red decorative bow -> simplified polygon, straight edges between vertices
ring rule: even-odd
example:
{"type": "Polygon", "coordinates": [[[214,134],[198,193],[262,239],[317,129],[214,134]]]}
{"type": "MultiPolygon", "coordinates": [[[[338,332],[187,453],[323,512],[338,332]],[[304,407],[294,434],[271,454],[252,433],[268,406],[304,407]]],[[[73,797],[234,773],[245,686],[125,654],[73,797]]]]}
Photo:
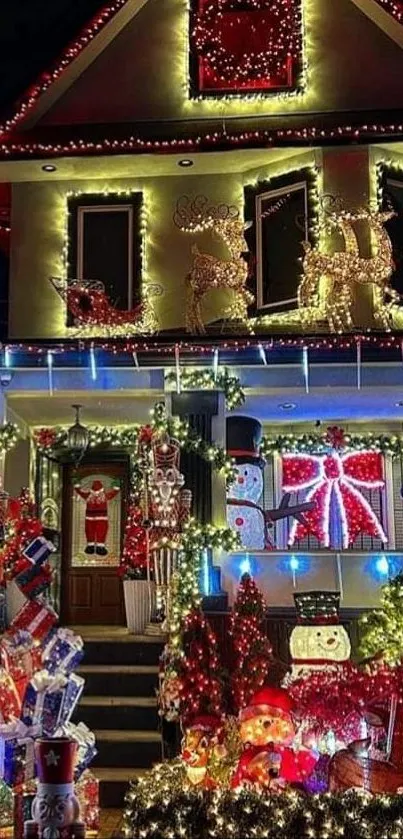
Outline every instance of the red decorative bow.
{"type": "Polygon", "coordinates": [[[314,509],[304,513],[303,522],[295,520],[290,532],[289,546],[302,539],[309,533],[315,535],[324,547],[330,547],[330,511],[333,498],[335,502],[342,528],[343,550],[352,545],[359,534],[366,534],[379,538],[383,543],[387,543],[387,538],[379,521],[360,489],[372,489],[384,487],[382,454],[376,452],[368,451],[339,454],[337,450],[325,455],[283,454],[283,492],[297,492],[307,489],[306,501],[313,501],[315,505],[314,509]]]}

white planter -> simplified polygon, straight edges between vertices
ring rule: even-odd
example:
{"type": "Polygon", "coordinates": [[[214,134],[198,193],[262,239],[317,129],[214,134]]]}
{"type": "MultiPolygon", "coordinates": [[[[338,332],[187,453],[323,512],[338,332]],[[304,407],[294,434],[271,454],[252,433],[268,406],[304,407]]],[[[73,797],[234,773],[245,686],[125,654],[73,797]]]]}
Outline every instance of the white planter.
{"type": "Polygon", "coordinates": [[[149,584],[146,580],[123,580],[127,626],[130,633],[137,634],[143,634],[146,626],[150,619],[155,607],[155,587],[154,583],[149,584]]]}

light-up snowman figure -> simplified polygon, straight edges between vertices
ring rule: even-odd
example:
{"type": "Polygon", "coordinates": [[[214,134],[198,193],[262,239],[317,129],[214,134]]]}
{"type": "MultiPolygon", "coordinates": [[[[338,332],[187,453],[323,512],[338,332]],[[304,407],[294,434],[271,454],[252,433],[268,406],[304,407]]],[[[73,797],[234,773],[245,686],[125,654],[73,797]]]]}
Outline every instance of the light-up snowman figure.
{"type": "Polygon", "coordinates": [[[235,459],[237,472],[235,480],[228,488],[227,499],[227,523],[240,536],[242,547],[248,550],[264,550],[267,546],[265,515],[260,503],[263,492],[263,474],[262,470],[263,462],[259,453],[259,448],[262,435],[262,428],[260,422],[254,418],[239,416],[227,418],[227,452],[235,459]]]}
{"type": "Polygon", "coordinates": [[[294,598],[298,615],[298,624],[292,631],[290,639],[290,650],[292,661],[291,679],[295,679],[304,676],[313,671],[325,668],[336,668],[349,660],[351,652],[350,639],[345,629],[339,622],[339,592],[312,591],[294,594],[294,598]]]}

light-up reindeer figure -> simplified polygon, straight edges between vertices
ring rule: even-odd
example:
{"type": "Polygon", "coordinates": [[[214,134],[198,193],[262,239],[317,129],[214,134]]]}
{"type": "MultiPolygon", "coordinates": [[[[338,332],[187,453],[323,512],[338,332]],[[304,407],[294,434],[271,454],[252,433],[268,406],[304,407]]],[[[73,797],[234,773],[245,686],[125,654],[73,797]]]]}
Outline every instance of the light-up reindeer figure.
{"type": "Polygon", "coordinates": [[[233,302],[226,308],[225,315],[230,320],[246,321],[248,305],[254,301],[254,296],[247,290],[248,264],[242,255],[249,251],[245,236],[245,230],[251,226],[252,222],[244,223],[239,217],[239,212],[236,207],[223,204],[211,206],[205,196],[198,196],[192,200],[184,196],[178,200],[174,215],[174,222],[182,231],[195,234],[210,230],[224,243],[229,253],[229,258],[225,259],[206,253],[200,252],[196,244],[192,244],[193,265],[186,278],[187,292],[186,323],[187,330],[192,333],[204,334],[206,330],[201,313],[201,306],[204,295],[212,289],[230,290],[234,292],[233,302]]]}
{"type": "Polygon", "coordinates": [[[326,225],[328,231],[341,230],[346,249],[329,255],[311,246],[308,242],[304,242],[303,275],[298,292],[298,301],[303,323],[309,326],[317,319],[317,310],[321,309],[332,332],[344,332],[353,329],[353,284],[364,285],[374,285],[375,318],[383,328],[390,329],[392,321],[392,308],[401,298],[390,285],[389,280],[394,268],[391,242],[383,223],[393,216],[393,212],[373,212],[369,210],[362,210],[355,213],[341,212],[330,216],[326,225]],[[366,221],[372,235],[375,255],[368,258],[361,257],[356,233],[353,226],[356,221],[366,221]],[[320,282],[323,277],[327,280],[325,299],[321,303],[320,282]]]}

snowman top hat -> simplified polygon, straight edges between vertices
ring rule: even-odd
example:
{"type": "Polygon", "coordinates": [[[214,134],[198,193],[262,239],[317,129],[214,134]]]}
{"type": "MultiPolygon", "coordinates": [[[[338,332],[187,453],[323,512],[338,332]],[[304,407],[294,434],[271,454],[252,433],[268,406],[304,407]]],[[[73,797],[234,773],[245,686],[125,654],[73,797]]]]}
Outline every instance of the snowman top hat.
{"type": "Polygon", "coordinates": [[[294,598],[297,614],[298,625],[314,625],[330,623],[333,624],[339,623],[339,614],[340,592],[336,591],[330,591],[317,590],[311,591],[295,593],[294,598]]]}
{"type": "Polygon", "coordinates": [[[262,438],[262,426],[259,420],[252,417],[244,416],[229,416],[226,422],[227,446],[227,453],[234,458],[237,463],[250,463],[263,467],[265,461],[260,454],[260,446],[262,438]]]}

